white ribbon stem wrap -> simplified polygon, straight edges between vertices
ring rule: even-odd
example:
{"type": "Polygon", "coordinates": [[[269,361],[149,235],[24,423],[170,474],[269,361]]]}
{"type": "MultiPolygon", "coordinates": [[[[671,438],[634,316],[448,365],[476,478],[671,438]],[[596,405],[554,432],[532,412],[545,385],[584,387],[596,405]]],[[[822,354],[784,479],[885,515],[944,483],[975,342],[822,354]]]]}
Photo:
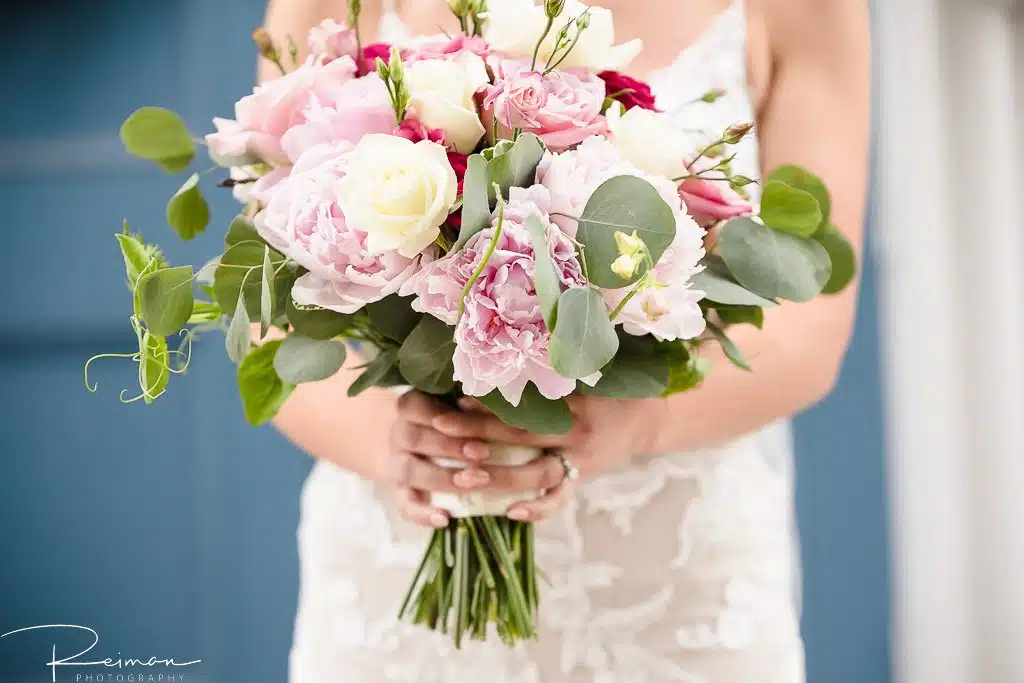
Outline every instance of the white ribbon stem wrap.
{"type": "MultiPolygon", "coordinates": [[[[534,500],[543,495],[544,491],[507,492],[484,491],[460,493],[431,493],[430,504],[449,513],[452,518],[462,518],[478,516],[504,516],[511,505],[518,502],[534,500]]],[[[490,454],[485,464],[491,466],[513,467],[527,464],[543,455],[543,450],[538,448],[495,443],[489,443],[490,454]]],[[[448,469],[463,469],[468,466],[468,462],[448,459],[434,459],[435,464],[448,469]]]]}

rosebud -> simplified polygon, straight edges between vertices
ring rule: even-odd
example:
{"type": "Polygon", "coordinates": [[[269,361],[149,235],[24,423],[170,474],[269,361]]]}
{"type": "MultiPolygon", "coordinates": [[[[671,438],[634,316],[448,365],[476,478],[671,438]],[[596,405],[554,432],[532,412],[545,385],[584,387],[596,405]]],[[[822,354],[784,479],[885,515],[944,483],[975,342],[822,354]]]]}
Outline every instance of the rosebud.
{"type": "Polygon", "coordinates": [[[580,31],[587,29],[589,27],[591,18],[590,19],[589,8],[576,17],[576,25],[580,31]]]}
{"type": "Polygon", "coordinates": [[[731,178],[730,183],[734,188],[739,187],[744,187],[751,184],[757,182],[748,177],[741,175],[736,175],[731,178]]]}
{"type": "Polygon", "coordinates": [[[746,123],[742,124],[736,124],[727,129],[721,140],[726,144],[734,145],[739,143],[744,138],[754,129],[754,123],[746,123]]]}
{"type": "Polygon", "coordinates": [[[252,39],[256,45],[261,56],[273,62],[280,62],[280,54],[268,31],[261,26],[252,32],[252,39]]]}
{"type": "Polygon", "coordinates": [[[547,17],[551,19],[557,18],[564,10],[565,0],[545,0],[544,9],[547,17]]]}
{"type": "Polygon", "coordinates": [[[376,69],[377,73],[381,80],[387,80],[389,75],[389,70],[388,66],[381,57],[377,57],[375,61],[376,65],[376,69]]]}
{"type": "Polygon", "coordinates": [[[725,153],[726,149],[724,145],[719,144],[710,148],[702,155],[709,159],[717,159],[723,157],[725,153]]]}
{"type": "Polygon", "coordinates": [[[631,279],[635,274],[640,264],[640,259],[635,256],[620,255],[613,262],[610,267],[613,273],[626,280],[631,279]]]}
{"type": "Polygon", "coordinates": [[[706,92],[700,99],[702,101],[710,104],[715,102],[726,94],[725,90],[719,88],[715,88],[706,92]]]}
{"type": "Polygon", "coordinates": [[[400,87],[404,81],[404,66],[399,51],[395,46],[391,46],[388,68],[388,73],[396,87],[400,87]]]}
{"type": "Polygon", "coordinates": [[[348,23],[350,27],[356,27],[361,11],[361,0],[348,0],[348,23]]]}
{"type": "Polygon", "coordinates": [[[642,252],[646,246],[644,242],[638,235],[635,229],[630,236],[620,231],[614,232],[614,237],[618,251],[622,255],[632,257],[642,252]]]}

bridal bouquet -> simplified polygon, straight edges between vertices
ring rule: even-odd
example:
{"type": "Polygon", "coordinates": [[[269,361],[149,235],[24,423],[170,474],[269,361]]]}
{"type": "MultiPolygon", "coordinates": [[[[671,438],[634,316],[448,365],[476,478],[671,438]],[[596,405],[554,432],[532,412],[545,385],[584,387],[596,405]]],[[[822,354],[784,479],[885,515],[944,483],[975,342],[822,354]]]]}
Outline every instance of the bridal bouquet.
{"type": "MultiPolygon", "coordinates": [[[[259,50],[282,74],[236,102],[234,119],[213,119],[217,130],[202,140],[216,168],[231,169],[219,182],[247,206],[226,228],[223,253],[199,269],[169,264],[159,249],[126,229],[118,237],[133,298],[138,351],[123,355],[138,363],[138,398],[149,403],[165,392],[171,375],[185,372],[196,331],[222,329],[248,421],[255,425],[269,421],[298,384],[331,378],[355,352],[362,371],[348,392],[353,396],[370,388],[408,386],[453,401],[464,395],[476,397],[505,422],[538,433],[565,433],[573,424],[565,397],[572,393],[631,400],[669,395],[698,388],[711,368],[701,349],[716,343],[734,365],[750,368],[728,331],[740,323],[761,327],[765,309],[841,290],[854,275],[853,250],[829,221],[830,196],[820,180],[803,168],[785,166],[758,180],[733,173],[734,148],[753,128],[742,120],[727,129],[687,133],[687,112],[659,113],[648,86],[620,72],[641,48],[637,42],[614,45],[611,13],[570,0],[449,0],[463,32],[404,45],[362,44],[358,2],[350,2],[347,22],[324,21],[308,37],[309,58],[299,61],[295,44],[276,45],[262,29],[253,34],[259,50]],[[748,201],[754,184],[761,185],[759,206],[748,201]]],[[[531,525],[504,517],[508,500],[475,494],[434,498],[454,519],[434,533],[400,614],[462,640],[486,637],[490,623],[507,643],[534,636],[538,594],[531,525]]],[[[146,106],[126,119],[120,134],[128,151],[176,174],[191,167],[198,143],[177,114],[146,106]]],[[[167,221],[181,239],[206,230],[211,213],[199,187],[207,171],[190,174],[166,206],[167,221]]],[[[496,464],[521,464],[541,454],[507,443],[496,464]]],[[[723,93],[713,90],[689,106],[710,107],[723,93]]]]}

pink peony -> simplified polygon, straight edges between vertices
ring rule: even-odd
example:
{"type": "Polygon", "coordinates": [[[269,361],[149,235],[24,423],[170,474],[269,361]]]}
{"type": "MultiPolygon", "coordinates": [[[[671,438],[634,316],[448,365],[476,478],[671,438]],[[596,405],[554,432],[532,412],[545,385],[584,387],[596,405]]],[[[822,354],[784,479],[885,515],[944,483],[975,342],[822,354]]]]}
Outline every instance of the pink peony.
{"type": "Polygon", "coordinates": [[[355,75],[355,63],[351,58],[343,57],[325,64],[318,64],[310,60],[291,73],[257,86],[251,95],[244,97],[235,104],[235,120],[215,118],[214,123],[218,131],[205,137],[211,151],[223,158],[235,160],[235,165],[264,162],[274,165],[287,165],[291,163],[282,146],[281,139],[288,130],[307,121],[305,111],[311,101],[333,102],[332,95],[355,75]]]}
{"type": "Polygon", "coordinates": [[[496,80],[494,84],[485,88],[484,108],[493,110],[499,121],[518,118],[533,124],[520,126],[524,131],[537,134],[551,151],[560,151],[573,146],[590,136],[607,133],[607,124],[601,112],[605,95],[605,83],[594,74],[579,70],[555,71],[545,76],[529,70],[527,64],[519,60],[505,59],[492,59],[491,64],[496,80]]]}
{"type": "Polygon", "coordinates": [[[229,172],[230,178],[236,182],[232,189],[233,197],[242,204],[256,203],[263,206],[269,201],[270,193],[282,180],[288,177],[291,169],[287,167],[274,168],[261,175],[251,167],[232,167],[229,172]]]}
{"type": "MultiPolygon", "coordinates": [[[[551,212],[575,216],[580,215],[593,192],[604,182],[615,176],[628,175],[639,177],[651,183],[666,202],[676,212],[681,211],[682,204],[674,184],[665,178],[646,174],[624,160],[616,146],[611,142],[601,137],[592,137],[585,140],[574,150],[555,154],[547,153],[537,168],[537,180],[551,191],[551,212]]],[[[552,220],[571,236],[576,235],[576,221],[556,215],[552,220]]]]}
{"type": "Polygon", "coordinates": [[[617,71],[602,71],[598,75],[606,84],[606,96],[620,102],[627,111],[635,107],[655,111],[659,111],[656,106],[654,96],[649,85],[632,77],[617,71]]]}
{"type": "Polygon", "coordinates": [[[739,216],[745,216],[753,214],[753,206],[730,187],[726,180],[717,180],[695,178],[685,180],[679,188],[680,197],[685,204],[690,215],[701,225],[707,227],[723,220],[727,220],[739,216]]]}
{"type": "Polygon", "coordinates": [[[348,226],[337,201],[337,183],[345,174],[346,156],[353,146],[347,141],[310,148],[300,159],[287,179],[280,182],[271,194],[267,207],[256,216],[256,226],[261,236],[271,245],[310,271],[298,279],[292,290],[292,298],[299,304],[319,306],[343,313],[353,313],[367,303],[376,301],[398,291],[401,286],[419,268],[419,258],[405,258],[394,251],[373,255],[367,251],[367,234],[348,226]]]}
{"type": "Polygon", "coordinates": [[[307,40],[309,53],[317,61],[324,63],[346,56],[355,59],[358,51],[358,44],[356,32],[345,24],[338,22],[333,19],[326,19],[310,30],[307,40]]]}
{"type": "Polygon", "coordinates": [[[486,59],[490,53],[490,44],[482,38],[459,34],[451,39],[443,37],[426,41],[403,55],[403,60],[411,63],[417,61],[433,59],[444,59],[465,50],[486,59]]]}
{"type": "Polygon", "coordinates": [[[289,129],[282,137],[281,145],[288,158],[294,163],[304,151],[316,145],[340,141],[345,141],[355,144],[365,135],[375,133],[392,133],[395,127],[395,117],[386,86],[374,72],[366,76],[348,81],[340,85],[324,98],[315,98],[310,101],[303,113],[305,121],[289,129]]]}
{"type": "MultiPolygon", "coordinates": [[[[494,253],[465,299],[463,315],[455,330],[454,378],[462,383],[466,395],[484,396],[496,389],[513,405],[518,405],[527,382],[533,382],[543,396],[554,399],[569,395],[576,387],[575,381],[561,376],[551,366],[547,356],[550,335],[543,320],[534,284],[535,262],[531,238],[523,223],[529,215],[538,215],[547,223],[548,192],[540,185],[528,189],[512,188],[505,212],[502,232],[494,253]]],[[[413,309],[434,315],[450,325],[455,325],[462,291],[493,239],[494,227],[476,234],[464,248],[427,265],[403,285],[401,295],[414,294],[413,309]]],[[[557,230],[549,230],[550,254],[565,287],[585,286],[573,244],[557,230]]],[[[585,379],[589,384],[597,381],[599,374],[585,379]]]]}

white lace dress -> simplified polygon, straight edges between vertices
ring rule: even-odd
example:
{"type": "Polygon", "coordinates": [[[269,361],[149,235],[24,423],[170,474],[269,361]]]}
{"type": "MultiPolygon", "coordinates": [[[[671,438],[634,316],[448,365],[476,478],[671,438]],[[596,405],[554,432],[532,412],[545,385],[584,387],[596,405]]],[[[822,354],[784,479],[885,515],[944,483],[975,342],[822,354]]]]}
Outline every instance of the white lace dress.
{"type": "MultiPolygon", "coordinates": [[[[316,464],[304,488],[300,529],[301,587],[290,669],[291,683],[802,683],[804,676],[796,593],[797,579],[792,514],[791,451],[788,428],[784,423],[721,447],[694,452],[635,457],[614,472],[583,482],[578,497],[555,518],[537,525],[538,563],[551,584],[542,586],[538,642],[512,650],[498,642],[472,642],[456,652],[447,637],[396,621],[396,612],[423,551],[428,533],[399,520],[386,494],[374,484],[322,461],[316,464]]],[[[671,66],[650,76],[661,109],[675,111],[715,87],[727,92],[716,104],[687,107],[688,126],[699,111],[709,131],[754,118],[746,87],[746,21],[738,1],[671,66]]],[[[756,139],[742,145],[736,171],[754,177],[759,175],[756,139]]],[[[402,27],[391,18],[390,35],[402,27]]]]}

